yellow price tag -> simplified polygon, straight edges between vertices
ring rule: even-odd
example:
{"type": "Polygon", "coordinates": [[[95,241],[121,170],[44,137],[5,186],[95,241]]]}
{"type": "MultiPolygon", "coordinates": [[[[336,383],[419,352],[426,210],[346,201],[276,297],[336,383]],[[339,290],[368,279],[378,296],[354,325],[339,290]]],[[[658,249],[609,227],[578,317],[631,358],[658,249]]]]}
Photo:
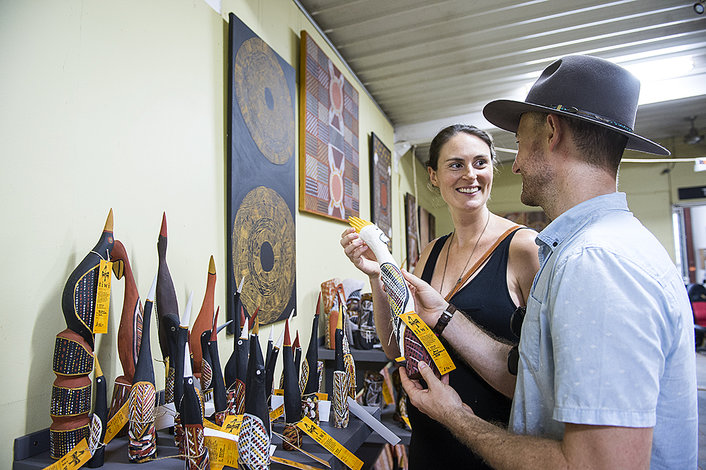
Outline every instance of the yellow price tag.
{"type": "Polygon", "coordinates": [[[227,415],[221,428],[222,431],[238,436],[239,434],[240,427],[242,423],[243,419],[243,414],[239,415],[227,415]]]}
{"type": "Polygon", "coordinates": [[[306,464],[275,456],[271,456],[271,460],[275,462],[295,468],[306,470],[324,470],[319,467],[316,467],[306,464]]]}
{"type": "Polygon", "coordinates": [[[204,428],[209,428],[214,430],[223,431],[223,429],[212,422],[204,418],[203,423],[204,428]]]}
{"type": "Polygon", "coordinates": [[[383,381],[382,386],[382,393],[383,399],[386,405],[390,405],[394,403],[394,399],[388,386],[386,381],[383,381]]]}
{"type": "Polygon", "coordinates": [[[438,338],[420,317],[415,313],[404,313],[399,316],[402,320],[411,330],[429,353],[436,366],[442,375],[446,374],[455,369],[453,362],[448,353],[438,338]]]}
{"type": "Polygon", "coordinates": [[[273,421],[283,415],[284,409],[284,405],[280,405],[279,407],[274,410],[270,411],[269,416],[270,414],[270,420],[273,421]]]}
{"type": "Polygon", "coordinates": [[[99,269],[98,280],[96,296],[93,334],[103,334],[107,333],[108,327],[108,319],[110,300],[112,262],[101,259],[99,269]]]}
{"type": "Polygon", "coordinates": [[[88,448],[87,439],[84,438],[72,449],[60,459],[44,469],[47,470],[74,470],[79,468],[85,464],[92,456],[88,448]]]}
{"type": "Polygon", "coordinates": [[[129,401],[126,401],[121,407],[109,421],[106,427],[105,444],[109,443],[125,425],[129,419],[129,401]]]}
{"type": "Polygon", "coordinates": [[[319,393],[317,392],[316,394],[319,399],[320,400],[327,401],[328,399],[328,394],[326,393],[319,393]]]}
{"type": "Polygon", "coordinates": [[[305,416],[297,425],[301,429],[347,466],[353,470],[360,470],[364,462],[357,457],[312,421],[312,420],[305,416]]]}
{"type": "Polygon", "coordinates": [[[237,444],[235,441],[219,437],[206,435],[204,439],[205,444],[208,449],[209,453],[210,468],[213,470],[218,470],[226,466],[234,468],[238,468],[238,449],[237,444]]]}

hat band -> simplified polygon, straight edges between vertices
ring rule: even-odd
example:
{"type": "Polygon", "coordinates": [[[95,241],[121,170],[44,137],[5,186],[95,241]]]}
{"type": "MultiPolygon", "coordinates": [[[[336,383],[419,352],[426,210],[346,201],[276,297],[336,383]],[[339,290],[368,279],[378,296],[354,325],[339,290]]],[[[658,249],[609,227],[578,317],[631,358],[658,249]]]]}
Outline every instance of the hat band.
{"type": "Polygon", "coordinates": [[[620,128],[628,132],[633,133],[633,129],[626,125],[621,123],[604,117],[599,115],[578,109],[575,107],[567,107],[563,105],[552,105],[548,107],[558,110],[590,118],[601,122],[607,124],[620,128]]]}

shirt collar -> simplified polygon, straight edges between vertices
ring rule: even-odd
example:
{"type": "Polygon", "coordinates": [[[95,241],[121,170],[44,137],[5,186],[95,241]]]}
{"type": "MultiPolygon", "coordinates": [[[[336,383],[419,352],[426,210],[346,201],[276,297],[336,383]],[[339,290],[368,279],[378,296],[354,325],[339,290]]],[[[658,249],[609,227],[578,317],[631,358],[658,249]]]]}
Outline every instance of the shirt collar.
{"type": "Polygon", "coordinates": [[[566,211],[554,220],[543,230],[537,235],[536,242],[542,252],[547,249],[551,252],[569,236],[574,233],[583,225],[587,223],[599,215],[601,211],[612,210],[619,210],[628,211],[628,208],[625,193],[619,192],[615,192],[609,194],[601,195],[582,202],[566,211]]]}

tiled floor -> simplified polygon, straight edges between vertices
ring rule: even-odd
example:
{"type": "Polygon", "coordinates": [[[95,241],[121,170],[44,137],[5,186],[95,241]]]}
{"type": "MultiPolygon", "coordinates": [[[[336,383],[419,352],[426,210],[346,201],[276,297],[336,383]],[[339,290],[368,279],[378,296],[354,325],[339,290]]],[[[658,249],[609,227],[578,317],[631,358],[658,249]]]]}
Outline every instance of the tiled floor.
{"type": "Polygon", "coordinates": [[[699,430],[699,446],[698,469],[701,470],[706,470],[706,351],[696,354],[697,385],[698,389],[699,430]]]}

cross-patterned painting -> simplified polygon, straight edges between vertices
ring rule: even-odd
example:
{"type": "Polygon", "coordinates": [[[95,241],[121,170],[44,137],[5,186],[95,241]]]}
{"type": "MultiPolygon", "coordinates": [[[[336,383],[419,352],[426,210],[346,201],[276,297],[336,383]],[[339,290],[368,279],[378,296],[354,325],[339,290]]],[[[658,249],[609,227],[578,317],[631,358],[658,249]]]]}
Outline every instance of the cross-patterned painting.
{"type": "Polygon", "coordinates": [[[299,210],[344,221],[349,217],[359,215],[359,178],[358,93],[352,85],[306,32],[301,32],[300,101],[300,191],[299,210]]]}

